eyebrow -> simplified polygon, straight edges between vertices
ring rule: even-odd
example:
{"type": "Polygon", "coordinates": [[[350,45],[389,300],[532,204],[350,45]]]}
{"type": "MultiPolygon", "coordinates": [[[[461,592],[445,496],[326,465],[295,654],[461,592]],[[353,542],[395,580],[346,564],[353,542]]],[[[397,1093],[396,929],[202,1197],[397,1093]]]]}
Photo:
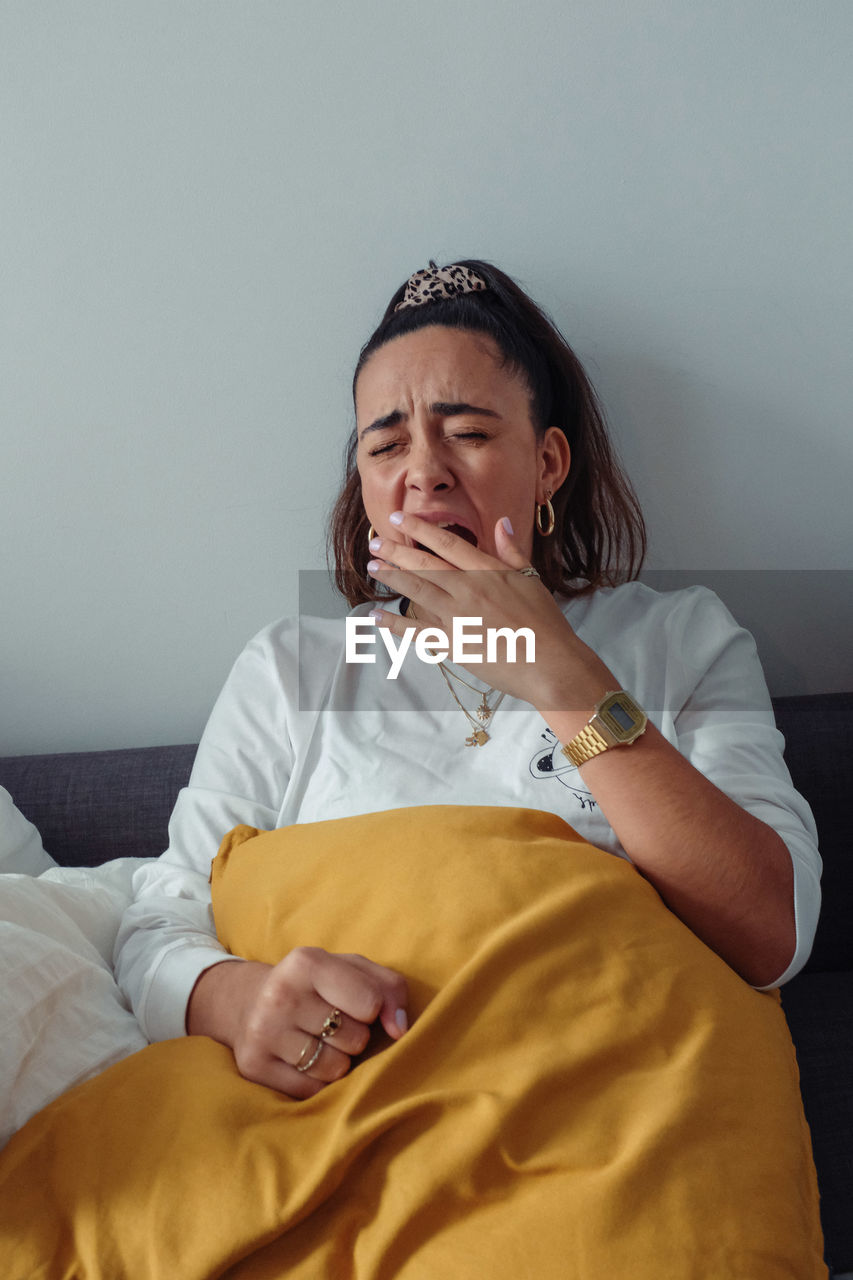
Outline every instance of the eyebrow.
{"type": "MultiPolygon", "coordinates": [[[[435,402],[429,405],[429,412],[437,416],[448,417],[467,415],[475,415],[499,419],[501,414],[487,408],[475,406],[465,402],[435,402]]],[[[379,431],[397,425],[408,417],[399,409],[376,419],[361,432],[360,436],[361,440],[370,432],[379,431]]]]}

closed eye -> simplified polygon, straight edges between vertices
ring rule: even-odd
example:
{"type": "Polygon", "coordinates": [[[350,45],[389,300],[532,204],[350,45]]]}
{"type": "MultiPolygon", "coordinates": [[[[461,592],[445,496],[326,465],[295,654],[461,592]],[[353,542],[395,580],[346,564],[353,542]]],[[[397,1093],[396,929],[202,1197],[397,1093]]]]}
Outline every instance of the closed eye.
{"type": "MultiPolygon", "coordinates": [[[[475,430],[463,432],[455,432],[445,438],[452,440],[463,440],[484,441],[490,438],[487,432],[475,430]]],[[[388,453],[397,447],[402,442],[396,441],[392,441],[387,444],[375,447],[368,452],[368,457],[377,457],[388,453]]]]}

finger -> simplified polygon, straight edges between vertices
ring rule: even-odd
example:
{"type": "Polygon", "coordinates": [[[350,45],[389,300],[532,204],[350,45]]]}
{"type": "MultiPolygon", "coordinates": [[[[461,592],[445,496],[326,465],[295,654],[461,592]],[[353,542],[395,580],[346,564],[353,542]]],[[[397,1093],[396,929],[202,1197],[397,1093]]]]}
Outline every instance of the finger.
{"type": "Polygon", "coordinates": [[[381,1001],[380,993],[372,988],[360,971],[320,947],[295,947],[268,975],[255,1009],[248,1020],[248,1030],[252,1038],[272,1052],[279,1052],[282,1034],[293,1030],[319,1035],[329,1010],[340,1010],[354,1049],[357,1037],[354,1024],[369,1024],[377,1017],[381,1001]]]}
{"type": "Polygon", "coordinates": [[[340,1051],[326,1041],[300,1033],[294,1033],[288,1040],[286,1055],[282,1060],[293,1067],[300,1075],[307,1075],[324,1083],[331,1083],[344,1077],[350,1069],[351,1059],[349,1055],[340,1051]]]}
{"type": "Polygon", "coordinates": [[[408,1028],[408,989],[406,981],[399,973],[357,954],[350,954],[340,958],[346,959],[368,977],[376,980],[379,984],[382,995],[382,1000],[378,1015],[382,1026],[390,1037],[395,1040],[399,1040],[408,1028]]]}
{"type": "MultiPolygon", "coordinates": [[[[316,995],[311,995],[299,1017],[298,1030],[304,1044],[306,1035],[322,1041],[345,1055],[356,1056],[362,1053],[367,1046],[370,1034],[369,1025],[352,1017],[337,1007],[332,1007],[316,995]]],[[[286,1058],[290,1061],[290,1055],[284,1054],[286,1058]]]]}
{"type": "MultiPolygon", "coordinates": [[[[411,539],[413,544],[418,543],[447,563],[462,569],[486,568],[493,562],[493,558],[480,551],[466,539],[445,528],[412,514],[394,511],[389,518],[392,525],[411,539]]],[[[418,550],[414,547],[406,549],[418,550]]]]}
{"type": "MultiPolygon", "coordinates": [[[[435,554],[423,549],[385,538],[376,538],[371,541],[370,548],[373,558],[388,566],[416,572],[425,576],[444,573],[458,569],[456,565],[441,559],[435,554]]],[[[440,577],[433,580],[440,582],[440,577]]]]}
{"type": "MultiPolygon", "coordinates": [[[[416,569],[405,568],[374,558],[367,563],[367,571],[372,577],[398,594],[408,598],[418,604],[417,619],[407,619],[409,626],[414,620],[424,624],[428,612],[437,617],[454,606],[454,588],[458,592],[463,585],[459,580],[461,574],[451,566],[442,565],[438,568],[416,569]]],[[[435,557],[425,556],[432,566],[436,565],[435,557]]],[[[424,557],[426,553],[416,552],[417,557],[424,557]]]]}
{"type": "Polygon", "coordinates": [[[495,526],[495,546],[499,559],[507,566],[513,569],[518,570],[528,567],[530,563],[529,558],[519,548],[516,544],[511,523],[508,517],[502,517],[495,526]]]}
{"type": "Polygon", "coordinates": [[[368,551],[374,555],[381,554],[382,559],[389,563],[396,563],[397,553],[409,545],[404,541],[384,534],[380,536],[376,535],[368,544],[368,551]]]}
{"type": "MultiPolygon", "coordinates": [[[[235,1063],[241,1075],[246,1079],[273,1089],[291,1098],[301,1101],[314,1096],[328,1083],[306,1072],[300,1072],[290,1063],[278,1056],[267,1052],[260,1052],[251,1044],[234,1046],[235,1063]]],[[[300,1050],[295,1053],[298,1060],[300,1050]]]]}
{"type": "Polygon", "coordinates": [[[354,1020],[369,1026],[378,1018],[386,997],[386,988],[389,984],[385,975],[390,973],[362,957],[358,964],[352,962],[354,958],[330,953],[319,948],[301,947],[292,951],[282,964],[287,964],[305,991],[310,986],[326,1007],[337,1008],[354,1020]]]}

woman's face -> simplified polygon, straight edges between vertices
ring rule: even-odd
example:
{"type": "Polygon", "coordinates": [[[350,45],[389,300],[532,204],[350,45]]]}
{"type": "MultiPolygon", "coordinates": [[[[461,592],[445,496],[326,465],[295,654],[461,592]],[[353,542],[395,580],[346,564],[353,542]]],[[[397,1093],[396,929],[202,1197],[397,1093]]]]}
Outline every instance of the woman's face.
{"type": "Polygon", "coordinates": [[[530,415],[530,393],[523,378],[500,366],[500,352],[487,335],[433,325],[389,341],[371,356],[359,375],[356,388],[357,461],[365,510],[377,533],[399,539],[401,535],[387,520],[392,511],[403,510],[446,524],[490,555],[495,555],[494,525],[504,516],[510,517],[517,545],[529,556],[532,549],[535,505],[559,488],[568,472],[569,456],[565,435],[553,426],[537,441],[530,415]]]}

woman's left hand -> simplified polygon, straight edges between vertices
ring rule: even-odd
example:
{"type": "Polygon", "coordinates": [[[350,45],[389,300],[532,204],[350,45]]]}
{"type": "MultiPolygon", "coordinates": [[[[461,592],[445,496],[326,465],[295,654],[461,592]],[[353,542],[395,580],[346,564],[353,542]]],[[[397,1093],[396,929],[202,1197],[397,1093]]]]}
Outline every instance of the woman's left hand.
{"type": "Polygon", "coordinates": [[[401,533],[430,551],[385,537],[371,542],[374,557],[367,566],[372,577],[413,602],[416,616],[403,617],[383,609],[376,622],[399,636],[414,625],[418,631],[439,627],[452,643],[454,618],[472,619],[465,631],[483,636],[482,648],[471,640],[466,651],[481,652],[482,660],[459,663],[486,683],[540,709],[574,706],[588,710],[608,689],[618,687],[612,674],[589,647],[580,640],[538,576],[522,574],[529,561],[501,520],[495,527],[496,556],[489,555],[446,529],[411,514],[395,513],[403,518],[392,520],[401,533]],[[509,662],[507,642],[499,637],[494,661],[486,662],[485,637],[489,628],[528,629],[534,637],[535,659],[527,662],[524,632],[518,637],[515,662],[509,662]]]}

